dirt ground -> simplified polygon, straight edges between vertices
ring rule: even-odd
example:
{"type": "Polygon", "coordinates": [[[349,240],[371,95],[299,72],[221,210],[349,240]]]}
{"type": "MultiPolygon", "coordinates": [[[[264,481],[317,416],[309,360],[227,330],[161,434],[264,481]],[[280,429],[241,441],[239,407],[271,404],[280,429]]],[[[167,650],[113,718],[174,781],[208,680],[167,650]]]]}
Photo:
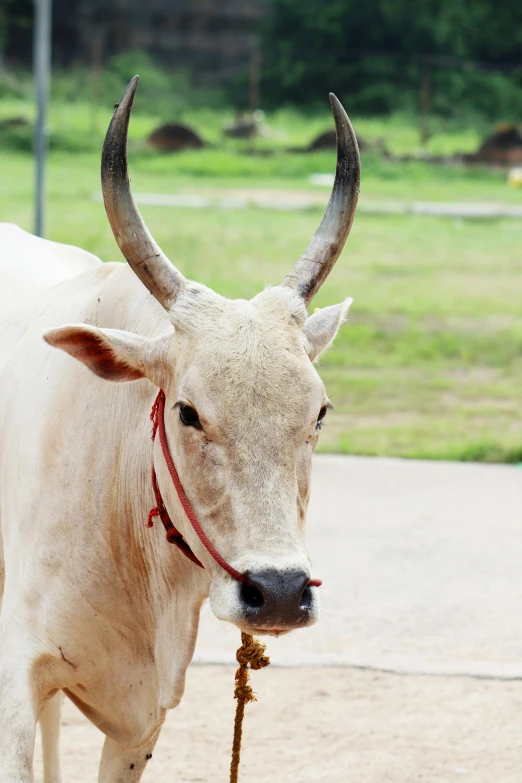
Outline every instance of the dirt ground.
{"type": "MultiPolygon", "coordinates": [[[[241,780],[259,783],[445,783],[519,783],[522,779],[522,681],[500,681],[455,677],[398,675],[344,668],[271,668],[252,675],[259,702],[247,707],[241,780]]],[[[148,783],[227,783],[234,705],[232,697],[234,668],[221,666],[193,666],[189,669],[186,694],[181,706],[169,714],[156,749],[142,780],[148,783]]],[[[66,783],[84,783],[95,781],[103,736],[66,700],[62,738],[62,753],[66,783]]],[[[42,783],[39,742],[37,746],[36,783],[42,783]]]]}

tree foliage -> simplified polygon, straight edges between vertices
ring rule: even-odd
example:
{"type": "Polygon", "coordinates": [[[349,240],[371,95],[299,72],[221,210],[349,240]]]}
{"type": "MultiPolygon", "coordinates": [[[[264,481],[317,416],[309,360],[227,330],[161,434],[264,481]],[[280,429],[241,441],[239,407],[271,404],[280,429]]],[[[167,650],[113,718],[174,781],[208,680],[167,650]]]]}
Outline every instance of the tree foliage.
{"type": "MultiPolygon", "coordinates": [[[[267,6],[267,12],[259,32],[262,57],[262,104],[268,108],[286,103],[308,106],[325,105],[326,93],[331,90],[337,93],[352,110],[371,114],[402,110],[418,109],[422,93],[432,112],[444,117],[475,113],[492,120],[522,121],[522,0],[351,0],[258,0],[267,6]]],[[[53,0],[53,37],[54,65],[76,63],[89,66],[90,42],[97,33],[91,22],[100,15],[135,14],[136,0],[118,0],[103,4],[98,0],[53,0]]],[[[0,0],[0,62],[27,67],[31,61],[34,0],[0,0]]],[[[230,86],[229,93],[240,106],[247,102],[248,63],[244,63],[245,76],[230,86]]],[[[113,43],[107,38],[105,65],[113,43]]],[[[208,0],[216,5],[224,0],[208,0]]]]}
{"type": "Polygon", "coordinates": [[[359,110],[375,113],[407,108],[417,103],[423,72],[438,112],[451,114],[459,104],[483,112],[496,111],[500,99],[502,113],[522,115],[522,3],[518,0],[402,0],[304,0],[268,0],[269,10],[261,33],[263,57],[263,95],[269,103],[291,102],[310,104],[323,100],[328,89],[350,97],[350,104],[359,110]]]}

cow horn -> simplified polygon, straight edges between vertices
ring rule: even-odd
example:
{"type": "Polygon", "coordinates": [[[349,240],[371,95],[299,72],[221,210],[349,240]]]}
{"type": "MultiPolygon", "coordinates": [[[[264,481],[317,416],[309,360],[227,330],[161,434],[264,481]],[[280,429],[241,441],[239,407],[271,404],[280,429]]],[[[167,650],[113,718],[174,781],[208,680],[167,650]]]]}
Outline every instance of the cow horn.
{"type": "Polygon", "coordinates": [[[115,238],[122,252],[132,269],[152,294],[165,309],[169,310],[185,283],[185,279],[164,254],[156,243],[147,229],[133,198],[128,175],[127,156],[127,141],[129,120],[139,76],[135,76],[128,85],[115,111],[107,132],[103,147],[101,173],[103,198],[107,215],[115,238]]]}
{"type": "Polygon", "coordinates": [[[349,234],[354,218],[360,187],[360,159],[357,140],[350,122],[340,102],[334,94],[330,93],[330,101],[335,121],[337,138],[337,161],[336,174],[331,197],[319,227],[304,253],[281,285],[296,289],[308,305],[332,269],[343,248],[349,234]]]}

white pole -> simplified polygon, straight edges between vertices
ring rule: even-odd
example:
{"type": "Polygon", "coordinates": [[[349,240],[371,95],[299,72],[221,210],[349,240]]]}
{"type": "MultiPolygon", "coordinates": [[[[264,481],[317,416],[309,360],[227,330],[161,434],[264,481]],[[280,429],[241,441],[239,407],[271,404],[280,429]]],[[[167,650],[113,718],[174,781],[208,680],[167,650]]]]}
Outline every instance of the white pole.
{"type": "Polygon", "coordinates": [[[48,142],[47,117],[47,106],[49,90],[51,61],[51,0],[34,0],[35,8],[34,41],[34,52],[33,63],[37,112],[34,142],[35,166],[35,234],[43,237],[44,229],[45,175],[45,166],[48,142]]]}

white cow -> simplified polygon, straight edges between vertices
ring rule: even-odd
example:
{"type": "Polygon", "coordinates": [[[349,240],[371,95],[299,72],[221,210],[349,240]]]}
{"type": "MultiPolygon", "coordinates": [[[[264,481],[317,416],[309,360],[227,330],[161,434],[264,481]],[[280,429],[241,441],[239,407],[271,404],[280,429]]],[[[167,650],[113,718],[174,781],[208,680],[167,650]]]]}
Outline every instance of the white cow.
{"type": "Polygon", "coordinates": [[[266,289],[250,301],[229,301],[200,284],[187,281],[166,259],[145,228],[130,192],[126,161],[127,129],[138,78],[134,77],[117,108],[104,145],[102,180],[107,215],[128,264],[103,263],[88,253],[32,237],[11,225],[0,228],[0,511],[3,557],[0,656],[0,783],[30,783],[36,723],[42,724],[46,783],[61,781],[58,752],[59,694],[62,690],[106,736],[98,779],[107,783],[139,780],[158,737],[167,710],[179,704],[195,643],[201,606],[208,596],[214,615],[252,633],[278,634],[316,622],[318,612],[318,588],[310,585],[311,566],[303,541],[312,455],[329,401],[312,363],[334,338],[350,300],[307,317],[306,307],[339,256],[353,220],[359,185],[359,159],[355,137],[340,102],[331,98],[338,136],[337,176],[327,213],[307,250],[281,286],[266,289]],[[166,446],[197,520],[217,551],[244,581],[238,581],[215,561],[194,530],[176,490],[158,436],[152,443],[149,414],[159,389],[164,389],[166,446]],[[161,522],[147,528],[148,511],[155,503],[151,480],[152,464],[167,514],[204,568],[197,567],[178,547],[167,544],[161,522]]]}

